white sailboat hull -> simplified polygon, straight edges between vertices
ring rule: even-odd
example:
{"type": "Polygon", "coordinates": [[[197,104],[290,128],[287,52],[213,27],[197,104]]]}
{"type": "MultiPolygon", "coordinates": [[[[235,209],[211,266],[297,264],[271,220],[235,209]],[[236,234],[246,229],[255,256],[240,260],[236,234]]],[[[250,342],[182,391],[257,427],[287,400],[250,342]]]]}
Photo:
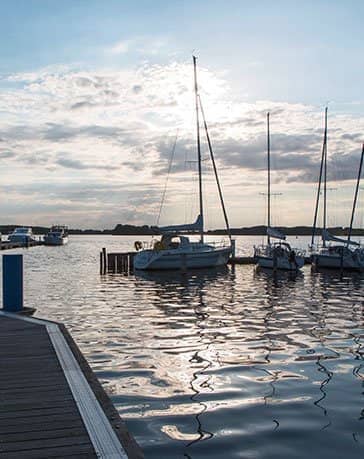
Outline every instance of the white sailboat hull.
{"type": "Polygon", "coordinates": [[[342,269],[351,270],[364,270],[364,261],[357,257],[353,254],[348,256],[344,256],[342,259],[340,255],[317,254],[312,255],[312,262],[316,268],[342,269]]]}
{"type": "Polygon", "coordinates": [[[157,252],[153,250],[145,250],[138,253],[134,258],[134,268],[142,270],[183,270],[214,267],[226,265],[231,254],[231,247],[224,248],[198,251],[198,250],[191,251],[169,250],[164,250],[157,252]]]}
{"type": "Polygon", "coordinates": [[[304,258],[302,257],[296,256],[295,262],[290,261],[287,257],[277,257],[275,261],[272,257],[256,256],[256,263],[259,267],[269,269],[275,269],[282,270],[295,271],[303,267],[304,263],[304,258]]]}

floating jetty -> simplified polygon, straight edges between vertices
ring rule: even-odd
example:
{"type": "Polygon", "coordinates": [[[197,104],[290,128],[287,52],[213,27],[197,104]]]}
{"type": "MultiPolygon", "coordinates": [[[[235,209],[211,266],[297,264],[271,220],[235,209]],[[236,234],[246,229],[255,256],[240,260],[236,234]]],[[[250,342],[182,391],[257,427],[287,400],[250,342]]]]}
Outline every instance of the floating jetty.
{"type": "Polygon", "coordinates": [[[0,311],[0,382],[1,400],[0,423],[0,456],[7,459],[30,458],[36,459],[57,457],[92,458],[125,458],[140,459],[144,457],[142,451],[128,431],[124,423],[75,343],[65,327],[61,324],[7,312],[0,311]]]}

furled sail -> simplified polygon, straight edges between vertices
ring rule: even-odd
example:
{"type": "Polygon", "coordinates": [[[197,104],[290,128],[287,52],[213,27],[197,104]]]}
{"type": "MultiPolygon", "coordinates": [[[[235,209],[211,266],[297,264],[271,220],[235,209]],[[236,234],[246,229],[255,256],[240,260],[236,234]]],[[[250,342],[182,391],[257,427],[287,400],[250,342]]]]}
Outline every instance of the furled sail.
{"type": "Polygon", "coordinates": [[[349,242],[347,239],[343,239],[332,235],[329,231],[325,230],[323,230],[322,233],[322,240],[325,241],[330,241],[357,246],[361,245],[357,242],[350,240],[349,242]]]}
{"type": "Polygon", "coordinates": [[[267,235],[271,237],[276,239],[285,240],[286,238],[286,237],[282,232],[275,228],[269,227],[267,229],[267,235]]]}
{"type": "Polygon", "coordinates": [[[196,232],[201,231],[203,227],[203,222],[202,217],[203,216],[199,215],[196,220],[195,223],[190,224],[174,225],[169,226],[161,227],[159,229],[162,233],[173,232],[177,233],[186,232],[196,232]]]}

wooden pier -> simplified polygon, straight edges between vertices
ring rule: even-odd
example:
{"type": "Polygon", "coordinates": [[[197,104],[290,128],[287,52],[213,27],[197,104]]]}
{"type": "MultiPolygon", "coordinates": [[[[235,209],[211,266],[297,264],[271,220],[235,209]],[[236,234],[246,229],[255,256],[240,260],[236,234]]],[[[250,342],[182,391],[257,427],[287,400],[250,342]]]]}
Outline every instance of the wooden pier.
{"type": "Polygon", "coordinates": [[[111,253],[107,253],[104,247],[100,253],[100,274],[113,273],[129,273],[133,271],[134,266],[133,261],[135,256],[137,252],[125,252],[117,253],[113,252],[111,253]]]}
{"type": "Polygon", "coordinates": [[[0,244],[0,250],[6,250],[22,248],[34,247],[35,246],[44,245],[43,241],[39,240],[35,241],[31,241],[27,243],[15,242],[2,241],[0,244]]]}
{"type": "Polygon", "coordinates": [[[64,326],[51,322],[0,311],[0,457],[5,459],[77,458],[123,458],[142,459],[143,455],[141,450],[127,430],[112,403],[64,326]]]}

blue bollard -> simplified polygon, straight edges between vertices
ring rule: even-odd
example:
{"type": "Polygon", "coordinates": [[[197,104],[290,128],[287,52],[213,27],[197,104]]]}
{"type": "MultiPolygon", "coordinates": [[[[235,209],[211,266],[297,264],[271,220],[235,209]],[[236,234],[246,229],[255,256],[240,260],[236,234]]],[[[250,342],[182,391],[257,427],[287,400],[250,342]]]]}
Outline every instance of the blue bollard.
{"type": "Polygon", "coordinates": [[[3,255],[3,310],[10,312],[19,312],[23,310],[23,255],[3,255]]]}

